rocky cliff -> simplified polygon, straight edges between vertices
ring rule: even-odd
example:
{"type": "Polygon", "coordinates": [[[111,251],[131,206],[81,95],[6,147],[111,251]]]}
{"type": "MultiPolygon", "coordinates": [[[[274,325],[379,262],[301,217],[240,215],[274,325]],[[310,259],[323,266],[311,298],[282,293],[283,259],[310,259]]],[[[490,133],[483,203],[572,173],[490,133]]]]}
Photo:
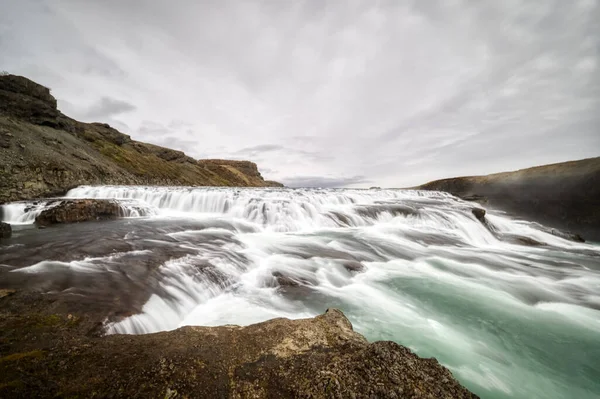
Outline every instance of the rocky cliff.
{"type": "Polygon", "coordinates": [[[209,398],[477,398],[453,378],[452,374],[434,359],[421,359],[406,348],[392,342],[369,343],[353,329],[349,321],[339,310],[331,309],[316,318],[299,320],[275,319],[250,326],[190,327],[155,334],[98,336],[95,332],[101,315],[77,306],[69,306],[56,295],[0,289],[0,396],[14,398],[49,397],[209,398]]]}
{"type": "Polygon", "coordinates": [[[17,200],[60,194],[75,186],[87,184],[179,185],[254,186],[277,186],[276,182],[264,181],[255,163],[245,161],[203,160],[198,161],[179,151],[136,141],[106,124],[78,122],[62,114],[57,108],[57,103],[49,89],[21,76],[6,75],[0,77],[0,203],[17,200]]]}
{"type": "Polygon", "coordinates": [[[578,233],[588,240],[600,241],[600,157],[547,165],[514,171],[481,176],[460,177],[433,181],[419,187],[419,189],[445,191],[468,200],[474,200],[506,211],[517,216],[556,228],[578,233]]]}

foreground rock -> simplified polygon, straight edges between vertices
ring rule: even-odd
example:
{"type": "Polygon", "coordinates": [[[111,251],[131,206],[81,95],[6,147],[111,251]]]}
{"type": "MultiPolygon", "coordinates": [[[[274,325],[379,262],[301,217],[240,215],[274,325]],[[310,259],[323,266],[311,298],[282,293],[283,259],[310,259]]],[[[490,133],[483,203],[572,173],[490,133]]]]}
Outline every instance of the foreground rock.
{"type": "Polygon", "coordinates": [[[85,312],[72,313],[60,303],[38,294],[18,292],[0,299],[3,312],[0,322],[0,397],[73,397],[240,398],[295,397],[368,398],[472,398],[476,397],[460,385],[449,372],[434,359],[421,359],[406,348],[391,342],[368,343],[361,335],[353,331],[351,324],[340,311],[333,309],[318,317],[301,320],[276,319],[250,326],[186,327],[172,331],[145,335],[94,336],[96,319],[85,312]]]}
{"type": "Polygon", "coordinates": [[[59,200],[48,209],[43,210],[35,219],[35,223],[39,226],[47,226],[55,224],[74,223],[98,220],[109,220],[124,216],[121,207],[118,202],[113,200],[93,199],[70,199],[68,200],[59,200]]]}
{"type": "Polygon", "coordinates": [[[3,222],[0,222],[0,239],[5,238],[10,238],[12,234],[12,230],[11,225],[3,222]]]}
{"type": "Polygon", "coordinates": [[[525,219],[534,221],[554,228],[552,234],[576,241],[583,241],[582,237],[577,234],[564,232],[569,231],[581,234],[585,238],[595,241],[600,241],[600,157],[548,165],[515,171],[482,176],[459,177],[434,181],[420,186],[419,189],[445,191],[467,200],[472,200],[498,208],[525,219]]]}
{"type": "Polygon", "coordinates": [[[172,185],[195,186],[201,185],[224,186],[278,186],[277,182],[265,181],[259,172],[256,164],[248,161],[196,160],[179,151],[133,140],[128,136],[103,123],[81,123],[65,116],[57,108],[57,101],[51,94],[49,89],[21,76],[7,75],[0,78],[0,203],[35,198],[61,195],[69,189],[81,185],[125,184],[134,185],[172,185]]]}

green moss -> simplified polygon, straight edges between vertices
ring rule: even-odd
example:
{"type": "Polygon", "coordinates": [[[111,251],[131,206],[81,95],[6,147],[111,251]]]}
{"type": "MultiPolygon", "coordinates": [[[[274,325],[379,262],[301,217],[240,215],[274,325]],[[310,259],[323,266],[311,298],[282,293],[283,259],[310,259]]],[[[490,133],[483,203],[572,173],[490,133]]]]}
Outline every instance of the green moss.
{"type": "Polygon", "coordinates": [[[9,355],[0,358],[0,363],[16,361],[26,358],[41,358],[43,355],[43,351],[39,350],[32,350],[34,351],[26,352],[16,353],[9,355]]]}
{"type": "Polygon", "coordinates": [[[55,314],[50,314],[52,315],[43,316],[39,317],[38,320],[37,325],[40,327],[53,327],[58,325],[62,323],[62,320],[60,316],[55,314]]]}
{"type": "Polygon", "coordinates": [[[8,388],[22,388],[24,384],[21,381],[15,380],[13,381],[12,381],[4,383],[0,383],[0,390],[8,388]]]}

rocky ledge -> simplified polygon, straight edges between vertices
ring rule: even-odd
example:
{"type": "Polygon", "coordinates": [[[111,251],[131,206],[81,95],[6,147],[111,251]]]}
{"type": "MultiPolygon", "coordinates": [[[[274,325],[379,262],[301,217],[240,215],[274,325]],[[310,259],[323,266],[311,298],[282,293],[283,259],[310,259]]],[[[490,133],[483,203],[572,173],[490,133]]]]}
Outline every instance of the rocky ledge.
{"type": "Polygon", "coordinates": [[[47,226],[55,224],[72,223],[99,220],[109,220],[124,216],[123,211],[118,202],[114,200],[94,199],[69,199],[65,200],[59,200],[47,202],[50,207],[41,212],[35,219],[35,223],[39,226],[47,226]]]}
{"type": "Polygon", "coordinates": [[[120,335],[98,336],[98,318],[92,313],[71,309],[47,295],[0,289],[0,397],[75,397],[214,398],[278,398],[282,397],[327,398],[472,398],[476,397],[457,382],[449,371],[433,359],[420,358],[406,348],[392,342],[368,343],[364,337],[354,331],[350,322],[339,310],[330,309],[324,314],[311,319],[291,320],[280,318],[249,326],[185,327],[172,331],[143,335],[120,335]]]}

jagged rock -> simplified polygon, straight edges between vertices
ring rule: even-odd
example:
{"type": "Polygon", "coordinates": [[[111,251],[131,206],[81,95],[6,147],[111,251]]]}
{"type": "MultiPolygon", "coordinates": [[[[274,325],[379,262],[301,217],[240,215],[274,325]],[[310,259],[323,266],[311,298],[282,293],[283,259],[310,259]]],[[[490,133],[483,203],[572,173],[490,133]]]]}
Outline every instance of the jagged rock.
{"type": "Polygon", "coordinates": [[[35,219],[35,223],[40,226],[46,226],[54,224],[73,223],[97,220],[106,220],[115,219],[122,216],[122,210],[118,202],[112,200],[92,199],[75,199],[71,200],[62,200],[53,206],[42,211],[35,219]]]}
{"type": "Polygon", "coordinates": [[[314,398],[328,397],[335,398],[477,398],[456,381],[450,372],[435,360],[420,358],[408,349],[392,342],[370,343],[353,329],[351,324],[341,311],[331,308],[324,314],[313,318],[297,320],[279,318],[248,326],[186,327],[156,334],[96,336],[87,333],[101,315],[83,311],[62,310],[54,301],[48,301],[40,294],[18,292],[0,300],[7,317],[0,318],[0,337],[4,343],[0,361],[0,397],[106,397],[279,398],[295,397],[314,398]]]}
{"type": "Polygon", "coordinates": [[[485,209],[479,208],[473,208],[472,211],[473,215],[480,221],[482,222],[485,220],[485,216],[486,212],[485,209]]]}
{"type": "Polygon", "coordinates": [[[2,222],[0,222],[0,238],[10,238],[12,234],[12,229],[10,224],[2,222]]]}

